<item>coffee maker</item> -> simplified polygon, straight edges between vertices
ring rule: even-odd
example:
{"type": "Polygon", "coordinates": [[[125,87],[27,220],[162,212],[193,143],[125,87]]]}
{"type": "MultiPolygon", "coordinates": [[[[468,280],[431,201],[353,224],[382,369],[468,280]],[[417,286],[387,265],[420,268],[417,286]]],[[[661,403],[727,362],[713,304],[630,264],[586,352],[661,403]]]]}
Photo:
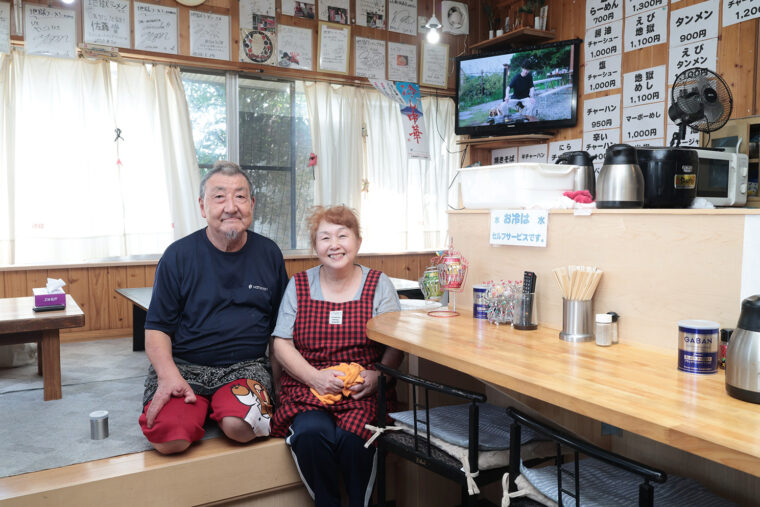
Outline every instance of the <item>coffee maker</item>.
{"type": "Polygon", "coordinates": [[[726,370],[725,381],[728,394],[738,399],[754,403],[760,403],[760,294],[749,297],[742,302],[739,320],[729,342],[726,353],[726,370]]]}

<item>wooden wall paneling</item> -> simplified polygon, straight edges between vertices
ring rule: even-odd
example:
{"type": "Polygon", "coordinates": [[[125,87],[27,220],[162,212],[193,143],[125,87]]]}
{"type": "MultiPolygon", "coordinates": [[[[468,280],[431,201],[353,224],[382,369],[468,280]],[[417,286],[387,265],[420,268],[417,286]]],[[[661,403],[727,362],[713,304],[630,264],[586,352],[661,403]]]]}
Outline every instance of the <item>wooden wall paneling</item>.
{"type": "Polygon", "coordinates": [[[6,297],[5,294],[5,272],[1,271],[0,272],[0,298],[2,298],[6,297]]]}
{"type": "Polygon", "coordinates": [[[41,270],[31,270],[27,271],[27,291],[25,295],[32,295],[32,288],[37,288],[46,287],[47,283],[48,273],[46,269],[41,270]]]}
{"type": "Polygon", "coordinates": [[[90,329],[97,330],[102,330],[109,329],[110,322],[109,315],[109,303],[110,293],[108,285],[108,268],[104,267],[92,267],[88,269],[88,286],[90,306],[91,310],[89,315],[87,316],[91,324],[90,329]]]}
{"type": "Polygon", "coordinates": [[[17,297],[32,296],[31,291],[28,290],[26,271],[8,271],[5,275],[5,297],[17,297]]]}
{"type": "Polygon", "coordinates": [[[143,287],[148,286],[146,283],[146,270],[144,266],[127,266],[126,269],[126,287],[143,287]]]}
{"type": "Polygon", "coordinates": [[[91,301],[90,296],[88,268],[71,268],[68,271],[67,285],[68,283],[68,291],[77,303],[80,308],[85,314],[85,323],[83,327],[75,329],[77,331],[87,331],[93,329],[93,312],[96,307],[91,301]]]}
{"type": "Polygon", "coordinates": [[[118,329],[131,327],[131,305],[126,299],[115,292],[115,288],[124,288],[129,287],[126,267],[112,267],[107,268],[107,288],[108,312],[109,320],[108,329],[118,329]]]}
{"type": "MultiPolygon", "coordinates": [[[[756,53],[756,43],[758,28],[758,19],[742,22],[728,27],[722,28],[719,37],[717,60],[717,71],[724,79],[732,92],[734,103],[732,118],[739,118],[750,115],[755,114],[755,97],[756,91],[754,86],[747,86],[748,83],[755,83],[757,76],[756,53]]],[[[750,142],[746,138],[745,143],[750,142]]]]}

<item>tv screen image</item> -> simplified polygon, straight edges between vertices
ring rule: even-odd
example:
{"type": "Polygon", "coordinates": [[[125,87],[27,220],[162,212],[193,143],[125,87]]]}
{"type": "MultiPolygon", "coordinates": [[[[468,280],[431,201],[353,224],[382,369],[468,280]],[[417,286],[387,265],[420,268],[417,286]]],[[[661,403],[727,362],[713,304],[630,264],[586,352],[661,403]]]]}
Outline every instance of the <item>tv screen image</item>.
{"type": "Polygon", "coordinates": [[[573,126],[577,123],[578,73],[579,48],[581,41],[577,39],[528,48],[512,49],[496,53],[462,57],[457,58],[457,108],[455,128],[457,134],[480,135],[505,135],[523,133],[536,133],[553,128],[573,126]]]}

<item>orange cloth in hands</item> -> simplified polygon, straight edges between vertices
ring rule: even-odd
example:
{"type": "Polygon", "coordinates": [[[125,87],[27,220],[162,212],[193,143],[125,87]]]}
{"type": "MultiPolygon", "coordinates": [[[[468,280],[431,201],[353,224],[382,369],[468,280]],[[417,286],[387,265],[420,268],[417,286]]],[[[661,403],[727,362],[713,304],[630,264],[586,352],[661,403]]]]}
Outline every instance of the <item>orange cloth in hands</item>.
{"type": "Polygon", "coordinates": [[[341,363],[337,365],[326,368],[326,370],[334,370],[344,373],[342,379],[344,383],[344,387],[341,394],[327,394],[321,395],[313,388],[310,389],[312,393],[316,397],[325,405],[331,405],[341,400],[343,396],[349,397],[351,394],[350,388],[357,384],[364,383],[365,379],[359,373],[365,369],[360,364],[351,362],[350,364],[345,363],[341,363]]]}

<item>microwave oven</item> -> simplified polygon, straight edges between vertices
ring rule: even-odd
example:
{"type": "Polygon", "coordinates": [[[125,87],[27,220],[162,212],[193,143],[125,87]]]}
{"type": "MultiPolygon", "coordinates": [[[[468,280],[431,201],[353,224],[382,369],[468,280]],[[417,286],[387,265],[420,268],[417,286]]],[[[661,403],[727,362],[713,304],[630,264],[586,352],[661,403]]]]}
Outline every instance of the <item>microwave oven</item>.
{"type": "Polygon", "coordinates": [[[704,198],[716,206],[745,206],[747,198],[748,184],[748,158],[746,154],[727,152],[714,149],[695,149],[699,158],[696,191],[696,196],[704,198]]]}

